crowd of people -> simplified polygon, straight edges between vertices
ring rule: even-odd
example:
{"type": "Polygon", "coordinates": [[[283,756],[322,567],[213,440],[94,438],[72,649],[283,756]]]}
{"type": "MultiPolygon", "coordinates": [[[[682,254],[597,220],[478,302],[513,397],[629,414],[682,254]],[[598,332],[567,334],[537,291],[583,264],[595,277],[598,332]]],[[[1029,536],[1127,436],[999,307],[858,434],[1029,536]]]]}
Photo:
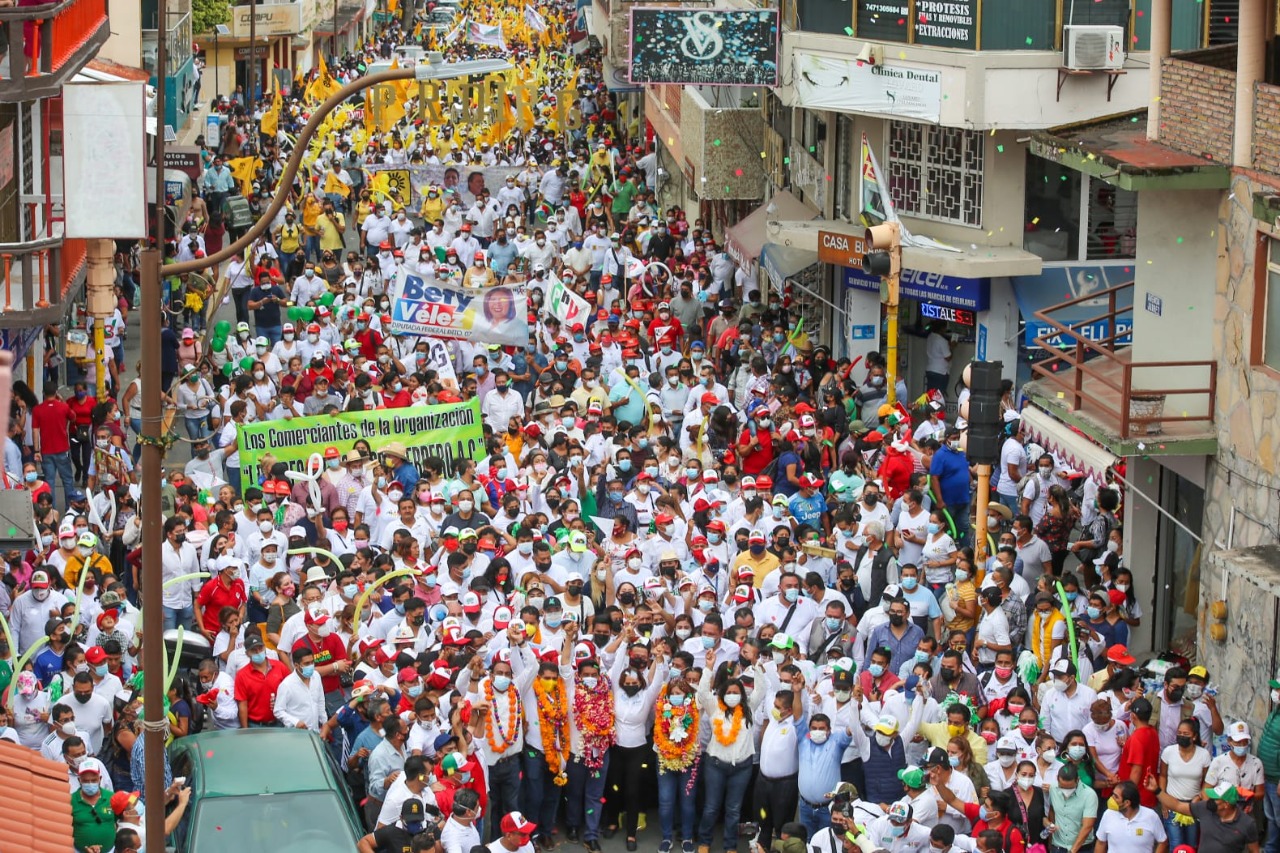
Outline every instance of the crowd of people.
{"type": "MultiPolygon", "coordinates": [[[[248,195],[256,209],[276,190],[292,198],[264,237],[218,272],[236,316],[218,336],[200,308],[164,328],[164,381],[192,459],[165,473],[163,567],[165,628],[185,628],[208,656],[167,686],[171,737],[214,729],[277,727],[311,731],[329,746],[366,824],[359,850],[522,853],[620,836],[635,851],[646,824],[657,824],[659,852],[719,849],[1018,853],[1258,851],[1257,813],[1267,810],[1267,853],[1280,851],[1280,712],[1259,733],[1219,715],[1210,672],[1175,661],[1141,669],[1127,645],[1151,598],[1125,564],[1120,489],[1107,472],[1080,473],[1026,437],[1010,388],[986,542],[975,542],[974,474],[952,391],[945,323],[930,330],[930,389],[914,398],[877,352],[842,360],[800,334],[788,300],[735,266],[705,222],[656,204],[657,156],[639,123],[623,118],[592,54],[566,52],[546,68],[544,102],[571,81],[582,123],[560,129],[549,110],[496,146],[462,125],[412,138],[413,112],[389,130],[365,135],[358,111],[312,159],[314,180],[276,186],[291,135],[312,108],[305,79],[285,96],[275,133],[261,132],[271,101],[237,104],[201,183],[203,198],[165,252],[178,260],[221,249],[223,202],[240,190],[226,162],[261,155],[248,195]],[[413,454],[400,442],[315,447],[325,464],[317,482],[289,479],[283,462],[244,482],[238,432],[247,423],[476,400],[484,417],[483,455],[413,454]],[[390,333],[390,285],[401,266],[424,278],[476,287],[527,282],[530,336],[523,346],[390,333]],[[378,165],[443,162],[512,168],[499,189],[429,187],[419,206],[373,188],[378,165]],[[554,275],[598,312],[562,325],[545,300],[554,275]],[[432,344],[444,343],[447,364],[430,363],[432,344]]],[[[138,474],[141,381],[124,382],[123,329],[135,284],[127,253],[120,256],[121,323],[113,328],[107,398],[91,394],[97,377],[48,364],[42,398],[18,382],[5,447],[6,486],[32,492],[41,543],[3,555],[0,736],[66,763],[78,851],[143,849],[138,474]]],[[[352,78],[414,36],[390,23],[359,53],[332,61],[338,79],[352,78]]],[[[178,781],[165,792],[169,829],[184,819],[191,792],[178,781]]],[[[538,53],[533,37],[507,50],[518,63],[538,53]]],[[[465,43],[447,48],[452,58],[478,55],[465,43]]],[[[196,286],[175,278],[171,296],[196,286]]]]}

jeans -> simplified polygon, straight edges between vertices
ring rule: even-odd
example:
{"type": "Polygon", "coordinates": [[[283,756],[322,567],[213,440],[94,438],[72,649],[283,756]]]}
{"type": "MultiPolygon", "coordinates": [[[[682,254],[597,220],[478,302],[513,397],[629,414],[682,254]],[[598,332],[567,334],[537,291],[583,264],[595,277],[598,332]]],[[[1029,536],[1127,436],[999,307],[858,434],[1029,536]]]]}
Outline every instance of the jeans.
{"type": "Polygon", "coordinates": [[[69,450],[59,453],[42,455],[43,478],[50,486],[51,492],[56,491],[56,481],[60,476],[64,492],[64,507],[68,506],[65,498],[67,493],[76,487],[74,479],[69,450]]]}
{"type": "Polygon", "coordinates": [[[141,433],[142,423],[141,418],[130,418],[130,428],[135,437],[132,452],[132,458],[136,467],[140,457],[141,444],[138,438],[141,433]]]}
{"type": "MultiPolygon", "coordinates": [[[[514,753],[506,760],[501,760],[488,768],[489,802],[489,813],[496,815],[504,815],[519,808],[521,761],[519,753],[514,753]]],[[[490,822],[490,829],[494,834],[493,841],[501,835],[499,821],[490,822]]]]}
{"type": "Polygon", "coordinates": [[[1262,853],[1280,853],[1280,794],[1277,790],[1277,780],[1268,778],[1263,785],[1264,791],[1263,806],[1267,824],[1267,832],[1262,848],[1262,853]]]}
{"type": "Polygon", "coordinates": [[[521,759],[523,774],[521,785],[520,809],[525,816],[539,826],[539,833],[550,838],[555,826],[562,787],[555,784],[547,764],[544,753],[527,745],[521,759]]]}
{"type": "Polygon", "coordinates": [[[947,510],[955,526],[956,533],[954,541],[957,546],[962,548],[969,544],[970,535],[969,508],[969,503],[962,504],[948,504],[947,510]]]}
{"type": "Polygon", "coordinates": [[[1020,514],[1020,497],[1016,495],[1006,495],[997,493],[998,502],[1003,505],[1009,508],[1015,515],[1020,514]]]}
{"type": "Polygon", "coordinates": [[[304,250],[305,254],[308,259],[318,261],[320,258],[320,239],[318,235],[309,235],[304,237],[304,250]]]}
{"type": "Polygon", "coordinates": [[[710,846],[716,822],[723,808],[724,835],[723,850],[736,850],[738,828],[744,796],[751,779],[753,766],[751,760],[747,760],[736,766],[705,755],[702,767],[705,789],[705,803],[698,835],[699,844],[710,846]]]}
{"type": "Polygon", "coordinates": [[[830,827],[831,823],[831,816],[828,807],[824,805],[820,806],[813,805],[801,798],[798,805],[799,821],[807,829],[809,838],[813,838],[816,833],[830,827]]]}
{"type": "Polygon", "coordinates": [[[1198,823],[1186,825],[1179,824],[1175,819],[1176,813],[1171,812],[1163,818],[1165,830],[1168,837],[1169,850],[1173,850],[1182,845],[1188,845],[1193,849],[1197,848],[1198,836],[1198,823]]]}
{"type": "Polygon", "coordinates": [[[282,341],[282,325],[273,326],[255,325],[257,335],[267,338],[270,346],[272,346],[282,341]]]}
{"type": "Polygon", "coordinates": [[[926,390],[935,390],[945,395],[949,378],[948,374],[926,371],[925,374],[926,390]]]}
{"type": "Polygon", "coordinates": [[[189,439],[193,441],[198,441],[208,437],[207,416],[199,418],[184,417],[186,431],[189,439]]]}
{"type": "Polygon", "coordinates": [[[164,631],[176,629],[180,625],[190,630],[194,623],[194,608],[192,604],[182,608],[172,608],[165,606],[163,607],[164,623],[164,631]]]}
{"type": "Polygon", "coordinates": [[[680,828],[682,840],[692,841],[696,830],[696,799],[689,785],[693,767],[680,772],[658,771],[659,812],[662,840],[668,842],[672,841],[676,814],[676,804],[679,803],[680,828]]]}
{"type": "Polygon", "coordinates": [[[241,496],[241,470],[239,466],[226,465],[225,467],[227,474],[227,481],[232,487],[237,497],[241,496]]]}
{"type": "Polygon", "coordinates": [[[247,299],[250,288],[246,287],[232,288],[232,298],[235,308],[236,319],[237,323],[242,322],[249,322],[250,318],[247,306],[247,299]]]}
{"type": "Polygon", "coordinates": [[[589,769],[576,757],[571,761],[567,770],[568,784],[566,812],[566,823],[569,828],[582,828],[582,840],[586,842],[598,840],[601,815],[609,760],[607,754],[603,764],[598,770],[589,769]]]}

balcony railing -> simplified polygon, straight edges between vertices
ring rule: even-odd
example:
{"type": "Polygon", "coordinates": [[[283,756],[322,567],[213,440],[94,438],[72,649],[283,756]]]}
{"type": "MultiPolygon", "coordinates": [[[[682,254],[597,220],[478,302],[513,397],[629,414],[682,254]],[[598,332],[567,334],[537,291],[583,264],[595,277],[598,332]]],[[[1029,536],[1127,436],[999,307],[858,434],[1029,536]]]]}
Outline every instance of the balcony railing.
{"type": "Polygon", "coordinates": [[[1034,341],[1049,356],[1031,367],[1038,384],[1072,412],[1098,424],[1104,430],[1124,440],[1160,435],[1173,439],[1197,437],[1211,430],[1216,396],[1217,364],[1213,361],[1134,361],[1132,347],[1117,343],[1130,333],[1130,321],[1133,283],[1129,282],[1055,305],[1033,316],[1048,327],[1047,333],[1034,341]],[[1096,316],[1065,323],[1054,315],[1071,308],[1078,316],[1081,306],[1088,306],[1103,301],[1106,307],[1096,316]],[[1099,326],[1107,332],[1103,338],[1089,339],[1099,326]]]}
{"type": "Polygon", "coordinates": [[[56,95],[64,82],[87,63],[109,36],[107,0],[62,0],[44,5],[0,8],[0,101],[23,101],[56,95]]]}
{"type": "Polygon", "coordinates": [[[0,327],[8,329],[28,328],[55,321],[64,313],[65,303],[84,274],[87,252],[87,242],[81,239],[54,238],[20,244],[0,244],[0,300],[0,327]]]}

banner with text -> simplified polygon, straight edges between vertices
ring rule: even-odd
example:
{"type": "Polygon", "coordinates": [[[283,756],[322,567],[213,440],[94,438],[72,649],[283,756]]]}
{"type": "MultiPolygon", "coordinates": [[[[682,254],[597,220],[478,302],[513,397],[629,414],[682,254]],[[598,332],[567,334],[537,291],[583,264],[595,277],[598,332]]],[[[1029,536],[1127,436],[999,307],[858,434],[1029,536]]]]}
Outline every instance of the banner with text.
{"type": "Polygon", "coordinates": [[[631,33],[630,82],[635,83],[658,83],[716,85],[778,86],[779,19],[777,10],[693,9],[683,7],[641,8],[632,7],[631,12],[631,33]]]}
{"type": "MultiPolygon", "coordinates": [[[[469,207],[482,190],[487,189],[493,194],[502,188],[505,178],[520,171],[516,166],[478,166],[461,163],[442,163],[438,164],[417,164],[406,166],[367,166],[371,183],[377,175],[386,175],[387,191],[394,192],[397,200],[416,209],[421,205],[429,188],[443,189],[446,203],[450,193],[456,193],[462,200],[464,206],[469,207]]],[[[446,156],[449,151],[439,151],[437,155],[446,156]]]]}
{"type": "Polygon", "coordinates": [[[550,284],[547,290],[546,303],[552,315],[559,319],[567,329],[578,322],[589,328],[594,318],[590,303],[567,287],[556,275],[550,274],[550,284]]]}
{"type": "Polygon", "coordinates": [[[529,336],[526,285],[498,286],[481,289],[447,286],[434,281],[430,282],[403,267],[398,270],[391,289],[392,317],[390,331],[394,334],[410,334],[459,339],[489,344],[525,345],[529,336]]]}
{"type": "Polygon", "coordinates": [[[261,458],[268,453],[275,462],[283,462],[293,471],[305,474],[308,458],[329,446],[335,446],[343,456],[359,442],[366,442],[375,455],[393,441],[404,445],[412,463],[420,469],[427,457],[443,457],[446,470],[450,470],[453,460],[463,458],[480,460],[485,455],[479,399],[464,403],[354,412],[243,424],[238,432],[242,487],[256,486],[261,478],[261,458]]]}
{"type": "Polygon", "coordinates": [[[884,114],[900,118],[935,123],[939,121],[942,101],[941,72],[937,70],[859,62],[855,59],[802,52],[797,52],[795,86],[799,105],[811,109],[884,114]]]}

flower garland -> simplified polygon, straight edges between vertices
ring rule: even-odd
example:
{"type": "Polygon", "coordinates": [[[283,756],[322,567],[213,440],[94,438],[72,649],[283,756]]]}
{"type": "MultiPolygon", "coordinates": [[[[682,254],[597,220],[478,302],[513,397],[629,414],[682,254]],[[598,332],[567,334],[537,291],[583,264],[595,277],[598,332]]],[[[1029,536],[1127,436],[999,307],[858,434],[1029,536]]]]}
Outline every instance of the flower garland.
{"type": "Polygon", "coordinates": [[[583,737],[584,748],[583,763],[588,769],[598,771],[603,765],[608,751],[615,741],[615,724],[614,701],[608,677],[601,673],[596,689],[588,690],[579,682],[576,686],[574,701],[574,714],[583,737]]]}
{"type": "Polygon", "coordinates": [[[713,734],[718,743],[727,747],[733,746],[737,740],[743,724],[744,714],[741,704],[729,711],[728,707],[721,701],[720,703],[722,715],[713,721],[713,734]],[[725,713],[731,717],[732,723],[726,736],[723,731],[725,713]]]}
{"type": "Polygon", "coordinates": [[[494,689],[490,678],[484,681],[484,695],[489,707],[489,712],[486,716],[486,738],[491,749],[496,754],[502,754],[513,744],[521,729],[522,707],[513,683],[505,692],[508,704],[508,724],[504,727],[498,719],[494,689]],[[502,740],[499,744],[495,739],[495,731],[502,740]]]}
{"type": "Polygon", "coordinates": [[[655,718],[654,733],[655,748],[659,756],[659,767],[666,772],[682,772],[691,767],[697,758],[697,734],[699,730],[699,709],[692,696],[686,695],[685,704],[680,706],[671,705],[667,700],[668,684],[662,688],[657,704],[658,713],[655,718]]]}
{"type": "Polygon", "coordinates": [[[547,687],[541,677],[535,680],[534,691],[536,698],[538,719],[540,723],[542,742],[546,763],[556,786],[566,786],[568,781],[566,770],[570,757],[570,740],[568,732],[568,711],[562,679],[556,677],[551,687],[547,687]]]}

